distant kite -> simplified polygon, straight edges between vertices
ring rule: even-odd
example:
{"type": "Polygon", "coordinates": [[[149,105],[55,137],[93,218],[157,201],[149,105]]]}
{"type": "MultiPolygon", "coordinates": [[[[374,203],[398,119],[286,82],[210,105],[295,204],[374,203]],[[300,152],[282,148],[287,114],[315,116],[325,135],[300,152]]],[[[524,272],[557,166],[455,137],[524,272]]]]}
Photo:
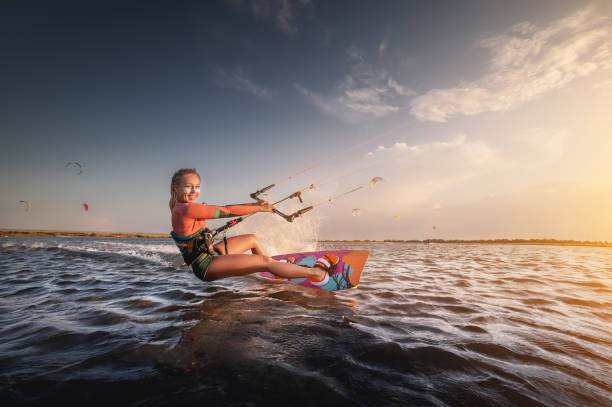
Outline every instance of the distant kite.
{"type": "Polygon", "coordinates": [[[360,213],[360,209],[358,208],[354,208],[351,213],[353,217],[359,216],[357,215],[360,213]]]}
{"type": "Polygon", "coordinates": [[[83,173],[83,169],[84,169],[83,165],[78,162],[74,161],[76,162],[67,162],[65,166],[65,168],[71,165],[74,165],[78,167],[79,169],[79,171],[77,175],[81,175],[83,173]]]}
{"type": "Polygon", "coordinates": [[[398,223],[400,219],[400,216],[394,216],[394,218],[395,218],[398,223]]]}
{"type": "Polygon", "coordinates": [[[436,226],[433,226],[433,230],[436,230],[436,226]]]}
{"type": "Polygon", "coordinates": [[[370,188],[373,188],[376,183],[382,181],[386,181],[383,178],[379,177],[374,177],[370,182],[370,188]]]}
{"type": "Polygon", "coordinates": [[[23,203],[26,204],[26,209],[24,210],[29,211],[31,209],[31,205],[29,201],[24,200],[20,200],[19,203],[23,203]]]}
{"type": "Polygon", "coordinates": [[[84,203],[83,202],[83,207],[85,211],[88,211],[89,207],[88,204],[84,203]]]}

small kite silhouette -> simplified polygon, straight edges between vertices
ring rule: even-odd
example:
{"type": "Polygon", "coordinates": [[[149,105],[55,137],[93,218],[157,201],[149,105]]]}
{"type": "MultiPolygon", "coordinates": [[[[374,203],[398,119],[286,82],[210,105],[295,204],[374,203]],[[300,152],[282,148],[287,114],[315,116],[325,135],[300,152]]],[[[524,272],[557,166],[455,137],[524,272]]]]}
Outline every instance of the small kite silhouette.
{"type": "Polygon", "coordinates": [[[374,185],[379,182],[382,181],[386,181],[383,178],[379,177],[376,177],[372,178],[369,185],[370,185],[370,188],[374,188],[374,185]]]}
{"type": "Polygon", "coordinates": [[[23,203],[26,204],[26,209],[24,210],[29,211],[31,209],[31,205],[29,201],[24,200],[20,200],[19,203],[23,203]]]}
{"type": "Polygon", "coordinates": [[[83,202],[83,207],[85,211],[88,211],[89,207],[88,204],[84,203],[83,202]]]}
{"type": "Polygon", "coordinates": [[[351,216],[352,215],[354,217],[358,216],[360,212],[360,209],[359,208],[355,208],[353,209],[352,210],[351,216]]]}
{"type": "Polygon", "coordinates": [[[397,219],[395,220],[399,222],[400,218],[400,216],[394,216],[394,218],[397,219]]]}
{"type": "Polygon", "coordinates": [[[84,167],[81,163],[75,161],[73,162],[67,162],[65,166],[65,168],[70,166],[73,165],[79,168],[79,171],[77,175],[81,175],[83,173],[84,167]]]}

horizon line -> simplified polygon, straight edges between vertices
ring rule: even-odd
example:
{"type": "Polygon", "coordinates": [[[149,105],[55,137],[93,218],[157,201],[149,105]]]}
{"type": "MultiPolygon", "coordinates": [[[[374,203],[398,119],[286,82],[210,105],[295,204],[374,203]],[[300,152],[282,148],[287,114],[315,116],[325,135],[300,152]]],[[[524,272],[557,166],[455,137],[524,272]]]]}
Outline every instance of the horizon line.
{"type": "MultiPolygon", "coordinates": [[[[430,238],[424,239],[334,239],[319,238],[321,239],[312,239],[317,242],[341,243],[464,243],[531,244],[583,245],[603,247],[612,247],[612,242],[605,240],[582,240],[547,238],[521,238],[457,239],[430,238]]],[[[0,236],[28,236],[77,237],[102,237],[125,238],[170,238],[170,233],[132,232],[119,232],[76,230],[36,229],[26,229],[0,228],[0,236]]]]}

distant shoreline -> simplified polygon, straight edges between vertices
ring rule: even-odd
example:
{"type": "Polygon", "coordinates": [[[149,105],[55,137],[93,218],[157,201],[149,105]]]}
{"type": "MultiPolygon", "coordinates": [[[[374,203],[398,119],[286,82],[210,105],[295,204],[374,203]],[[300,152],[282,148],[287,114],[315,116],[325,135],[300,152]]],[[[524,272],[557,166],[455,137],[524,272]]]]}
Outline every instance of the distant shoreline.
{"type": "MultiPolygon", "coordinates": [[[[401,240],[394,240],[390,239],[380,240],[340,240],[320,239],[316,242],[325,243],[395,243],[444,244],[500,244],[523,245],[543,245],[566,246],[610,247],[612,247],[612,242],[602,241],[583,241],[548,239],[485,239],[471,240],[449,239],[401,240]]],[[[170,234],[131,232],[111,232],[89,231],[42,230],[29,230],[7,229],[0,229],[0,236],[25,236],[70,237],[111,238],[131,238],[154,239],[170,239],[170,234]]]]}
{"type": "Polygon", "coordinates": [[[564,246],[577,246],[600,247],[612,247],[612,242],[590,241],[559,240],[555,239],[485,239],[471,240],[449,239],[450,240],[440,239],[410,240],[326,240],[322,239],[317,242],[336,243],[396,243],[445,244],[491,244],[522,245],[541,245],[564,246]]]}
{"type": "Polygon", "coordinates": [[[143,233],[137,232],[111,232],[89,231],[77,231],[55,230],[26,230],[4,229],[0,229],[0,236],[36,236],[59,237],[81,237],[104,238],[147,238],[151,239],[170,238],[170,234],[143,233]]]}

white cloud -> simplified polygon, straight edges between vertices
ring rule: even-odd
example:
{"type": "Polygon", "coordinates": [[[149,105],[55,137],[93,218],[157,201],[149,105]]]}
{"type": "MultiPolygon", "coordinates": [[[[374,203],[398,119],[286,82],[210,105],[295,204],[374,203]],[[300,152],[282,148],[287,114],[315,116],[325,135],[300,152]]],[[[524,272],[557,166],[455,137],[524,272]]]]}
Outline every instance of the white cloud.
{"type": "Polygon", "coordinates": [[[350,61],[355,61],[364,62],[365,60],[365,51],[362,49],[354,45],[353,45],[346,50],[347,57],[348,56],[350,61]]]}
{"type": "Polygon", "coordinates": [[[448,140],[429,142],[416,145],[410,145],[404,142],[397,142],[390,146],[379,145],[375,151],[365,154],[371,157],[380,154],[386,154],[391,153],[397,156],[409,156],[412,161],[416,157],[422,157],[423,162],[431,160],[445,164],[449,162],[448,157],[449,154],[454,157],[451,161],[459,162],[464,166],[477,166],[492,162],[497,157],[497,153],[483,141],[478,140],[472,141],[468,140],[467,135],[459,134],[448,140]]]}
{"type": "Polygon", "coordinates": [[[379,55],[381,55],[385,54],[386,51],[388,46],[388,41],[385,39],[379,44],[378,49],[379,55]]]}
{"type": "Polygon", "coordinates": [[[479,45],[489,49],[492,55],[489,64],[490,72],[477,81],[465,81],[452,88],[444,89],[433,89],[411,100],[411,113],[420,120],[427,121],[444,122],[450,117],[457,115],[473,115],[485,112],[508,111],[547,92],[561,88],[577,78],[586,76],[600,69],[605,69],[612,66],[611,35],[606,25],[607,19],[598,15],[594,8],[588,7],[565,18],[553,22],[547,27],[540,29],[527,21],[516,25],[508,33],[481,40],[479,45]]]}
{"type": "Polygon", "coordinates": [[[404,96],[412,96],[416,94],[417,93],[413,90],[406,88],[390,77],[388,77],[387,80],[387,85],[392,89],[398,94],[404,96]]]}
{"type": "MultiPolygon", "coordinates": [[[[381,145],[376,148],[376,152],[390,151],[400,152],[405,151],[415,153],[422,153],[422,146],[417,145],[411,146],[404,142],[395,142],[392,146],[388,147],[381,145]]],[[[366,154],[370,156],[374,154],[375,152],[370,152],[366,154]]]]}
{"type": "Polygon", "coordinates": [[[298,26],[296,22],[296,9],[311,5],[311,0],[251,0],[250,2],[252,14],[256,17],[267,19],[273,19],[277,27],[286,34],[295,34],[298,30],[298,26]]]}
{"type": "Polygon", "coordinates": [[[241,68],[238,67],[231,72],[227,72],[223,69],[219,69],[217,82],[219,85],[248,92],[259,97],[268,97],[272,96],[274,92],[253,82],[241,68]]]}
{"type": "Polygon", "coordinates": [[[293,7],[291,3],[287,0],[283,0],[280,5],[280,8],[276,14],[276,21],[277,25],[282,31],[286,33],[293,34],[297,31],[297,27],[294,22],[293,7]]]}
{"type": "Polygon", "coordinates": [[[350,120],[348,113],[343,109],[341,105],[332,100],[327,99],[323,97],[318,94],[311,91],[298,84],[295,84],[296,89],[306,97],[310,102],[316,106],[325,113],[329,115],[339,117],[344,117],[346,114],[346,119],[350,120]]]}
{"type": "Polygon", "coordinates": [[[378,70],[371,67],[366,63],[363,51],[356,47],[352,47],[347,50],[351,62],[355,63],[351,70],[337,86],[330,95],[320,95],[298,84],[294,86],[313,104],[320,108],[325,113],[345,121],[354,122],[371,117],[378,118],[400,111],[401,99],[414,93],[413,91],[404,87],[392,78],[387,72],[378,70]]]}
{"type": "Polygon", "coordinates": [[[311,91],[296,83],[295,87],[313,104],[318,107],[325,113],[348,122],[356,122],[367,117],[382,117],[396,112],[401,109],[393,100],[398,94],[391,88],[385,85],[382,79],[379,85],[368,85],[360,78],[355,78],[351,75],[347,75],[343,83],[338,86],[334,95],[328,96],[324,96],[311,91]]]}

